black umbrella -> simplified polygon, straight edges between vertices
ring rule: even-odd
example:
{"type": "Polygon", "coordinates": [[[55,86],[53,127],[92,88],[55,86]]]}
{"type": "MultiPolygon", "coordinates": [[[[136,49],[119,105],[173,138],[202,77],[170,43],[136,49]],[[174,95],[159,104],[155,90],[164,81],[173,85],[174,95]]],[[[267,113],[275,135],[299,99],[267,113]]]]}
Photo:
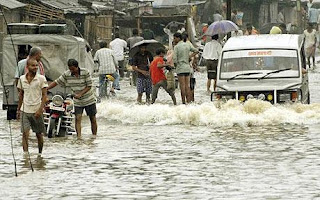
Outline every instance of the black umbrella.
{"type": "Polygon", "coordinates": [[[140,47],[141,45],[145,45],[146,46],[146,50],[150,52],[153,55],[155,55],[155,51],[159,48],[161,48],[165,49],[164,45],[159,42],[156,40],[143,40],[139,42],[138,42],[135,44],[134,45],[129,52],[129,56],[132,57],[137,53],[140,51],[140,47]]]}

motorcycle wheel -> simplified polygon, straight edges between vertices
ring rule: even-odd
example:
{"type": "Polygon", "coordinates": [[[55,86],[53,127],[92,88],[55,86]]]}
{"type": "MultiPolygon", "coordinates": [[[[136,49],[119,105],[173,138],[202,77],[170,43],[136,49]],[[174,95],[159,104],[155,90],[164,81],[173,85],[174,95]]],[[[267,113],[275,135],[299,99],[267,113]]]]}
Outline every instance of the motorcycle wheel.
{"type": "Polygon", "coordinates": [[[61,128],[58,134],[58,137],[65,137],[67,132],[67,129],[65,128],[61,128]]]}
{"type": "Polygon", "coordinates": [[[108,80],[106,80],[105,85],[105,89],[106,97],[109,98],[110,96],[110,84],[108,80]]]}
{"type": "Polygon", "coordinates": [[[54,137],[55,133],[55,127],[56,123],[55,125],[55,119],[51,118],[49,118],[49,127],[50,125],[48,133],[48,138],[50,138],[54,137]]]}

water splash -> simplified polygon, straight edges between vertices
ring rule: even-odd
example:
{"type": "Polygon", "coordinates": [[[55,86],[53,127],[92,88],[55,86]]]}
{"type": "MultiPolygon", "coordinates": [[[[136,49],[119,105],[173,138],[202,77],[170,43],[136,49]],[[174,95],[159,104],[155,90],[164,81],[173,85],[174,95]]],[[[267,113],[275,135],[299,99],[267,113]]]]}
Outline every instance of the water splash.
{"type": "Polygon", "coordinates": [[[221,104],[210,102],[199,104],[182,105],[174,106],[163,104],[144,105],[130,104],[119,102],[110,102],[108,101],[98,104],[98,112],[97,117],[108,120],[117,121],[124,124],[159,125],[190,125],[203,126],[226,127],[231,127],[236,125],[243,126],[250,126],[273,125],[290,123],[288,124],[315,124],[320,122],[320,104],[313,104],[307,105],[299,104],[273,105],[267,102],[253,99],[243,103],[233,100],[221,104]]]}

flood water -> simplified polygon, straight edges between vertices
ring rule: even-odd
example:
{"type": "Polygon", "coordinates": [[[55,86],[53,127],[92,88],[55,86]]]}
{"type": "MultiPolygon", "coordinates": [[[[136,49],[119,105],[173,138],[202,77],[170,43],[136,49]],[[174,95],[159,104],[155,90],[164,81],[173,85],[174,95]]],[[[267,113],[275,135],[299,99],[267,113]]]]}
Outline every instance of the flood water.
{"type": "MultiPolygon", "coordinates": [[[[163,91],[159,91],[159,97],[154,105],[136,105],[136,90],[125,80],[121,81],[121,88],[116,97],[98,104],[98,137],[92,138],[88,118],[84,117],[82,139],[72,136],[64,138],[45,139],[44,151],[42,155],[37,155],[37,143],[35,134],[31,134],[29,148],[31,160],[22,152],[20,127],[19,122],[11,121],[11,135],[5,111],[0,110],[0,177],[1,199],[244,199],[320,199],[320,69],[309,71],[311,95],[311,105],[296,104],[292,105],[273,106],[267,103],[253,100],[241,105],[234,100],[218,106],[212,103],[205,90],[206,73],[196,73],[197,83],[195,93],[195,104],[173,106],[169,96],[163,91]],[[12,150],[15,156],[18,176],[16,178],[12,150]],[[32,173],[30,160],[34,170],[32,173]]],[[[182,104],[178,89],[176,95],[179,104],[182,104]]]]}

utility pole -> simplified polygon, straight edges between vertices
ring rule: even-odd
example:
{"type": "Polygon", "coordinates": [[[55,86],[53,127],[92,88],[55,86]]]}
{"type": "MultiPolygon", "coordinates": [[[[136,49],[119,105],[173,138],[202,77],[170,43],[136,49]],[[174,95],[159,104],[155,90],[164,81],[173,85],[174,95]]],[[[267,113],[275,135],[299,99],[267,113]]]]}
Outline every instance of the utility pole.
{"type": "Polygon", "coordinates": [[[227,17],[226,15],[227,19],[227,20],[231,20],[231,4],[232,0],[227,0],[227,17]]]}
{"type": "Polygon", "coordinates": [[[116,5],[116,0],[113,0],[113,8],[114,6],[112,13],[112,39],[111,40],[115,39],[116,26],[115,25],[115,17],[116,11],[115,13],[116,5]]]}
{"type": "MultiPolygon", "coordinates": [[[[233,0],[227,0],[227,17],[226,15],[227,19],[227,20],[231,20],[231,1],[233,0]]],[[[229,39],[231,37],[231,33],[228,33],[227,35],[227,39],[229,39]]]]}
{"type": "Polygon", "coordinates": [[[304,19],[302,18],[301,7],[301,0],[297,0],[296,4],[297,3],[296,7],[297,9],[296,8],[297,16],[297,28],[299,32],[302,32],[304,29],[304,19]]]}

